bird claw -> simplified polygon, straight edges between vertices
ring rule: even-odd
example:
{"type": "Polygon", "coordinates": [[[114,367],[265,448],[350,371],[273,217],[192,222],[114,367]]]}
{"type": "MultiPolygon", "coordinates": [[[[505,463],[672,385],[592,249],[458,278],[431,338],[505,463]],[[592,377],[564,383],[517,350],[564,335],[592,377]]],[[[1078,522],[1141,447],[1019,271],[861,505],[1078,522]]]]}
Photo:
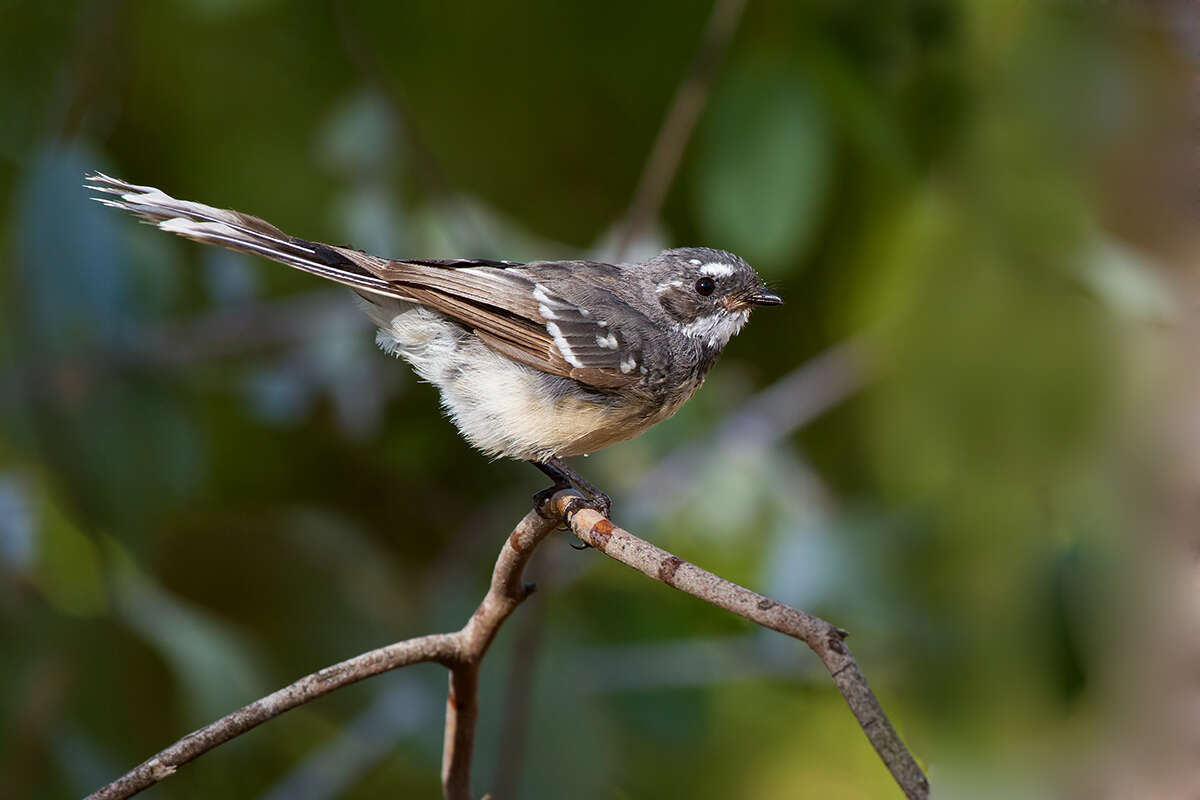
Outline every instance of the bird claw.
{"type": "MultiPolygon", "coordinates": [[[[592,508],[608,519],[611,507],[611,499],[606,493],[600,492],[591,494],[577,488],[577,490],[585,494],[582,505],[592,508]]],[[[591,549],[591,545],[585,542],[571,543],[571,547],[576,550],[580,550],[591,549]]],[[[564,525],[564,530],[568,527],[564,525]]]]}
{"type": "Polygon", "coordinates": [[[597,491],[594,493],[585,493],[585,502],[599,513],[606,518],[610,518],[612,501],[609,495],[601,491],[597,491]]]}
{"type": "MultiPolygon", "coordinates": [[[[560,485],[556,484],[534,493],[531,498],[535,512],[544,519],[551,520],[561,520],[560,530],[570,530],[569,525],[566,520],[561,518],[551,507],[551,502],[557,493],[564,490],[574,490],[584,494],[581,505],[594,509],[606,518],[610,516],[611,504],[611,499],[606,493],[600,492],[592,494],[570,484],[560,485]]],[[[584,544],[580,546],[573,544],[573,548],[578,550],[589,549],[590,545],[584,544]]]]}
{"type": "Polygon", "coordinates": [[[551,519],[556,516],[547,507],[554,494],[565,489],[574,489],[582,494],[585,503],[607,518],[611,515],[611,497],[584,479],[560,460],[552,459],[545,462],[530,462],[553,481],[553,486],[533,494],[534,506],[538,513],[546,519],[551,519]]]}
{"type": "Polygon", "coordinates": [[[560,491],[573,488],[569,484],[561,485],[556,484],[534,493],[531,498],[535,512],[543,518],[549,520],[560,519],[560,515],[556,513],[550,506],[554,496],[560,491]]]}

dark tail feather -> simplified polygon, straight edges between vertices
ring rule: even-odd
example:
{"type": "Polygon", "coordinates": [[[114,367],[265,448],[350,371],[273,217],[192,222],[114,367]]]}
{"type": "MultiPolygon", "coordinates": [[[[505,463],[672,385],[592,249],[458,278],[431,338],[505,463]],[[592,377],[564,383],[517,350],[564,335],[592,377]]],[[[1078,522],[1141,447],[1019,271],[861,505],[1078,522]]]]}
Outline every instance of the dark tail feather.
{"type": "Polygon", "coordinates": [[[162,229],[205,244],[215,244],[234,250],[271,259],[301,270],[351,287],[361,292],[404,298],[397,287],[366,272],[352,260],[328,246],[291,237],[263,220],[237,211],[216,208],[195,202],[178,200],[153,187],[136,185],[98,173],[86,175],[87,187],[104,194],[93,198],[105,205],[127,211],[162,229]]]}

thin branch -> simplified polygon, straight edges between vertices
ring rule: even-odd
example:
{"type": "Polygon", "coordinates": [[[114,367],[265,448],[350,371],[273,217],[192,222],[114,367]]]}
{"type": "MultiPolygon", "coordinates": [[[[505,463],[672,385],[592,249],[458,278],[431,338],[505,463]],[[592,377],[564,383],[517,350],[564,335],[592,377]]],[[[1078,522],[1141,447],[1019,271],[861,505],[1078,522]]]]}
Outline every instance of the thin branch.
{"type": "Polygon", "coordinates": [[[653,145],[634,193],[633,200],[627,213],[614,259],[620,263],[633,242],[646,226],[658,216],[667,192],[674,178],[695,125],[706,103],[711,85],[730,42],[739,25],[747,0],[716,0],[709,18],[704,35],[687,75],[676,91],[670,107],[653,145]]]}
{"type": "Polygon", "coordinates": [[[499,728],[504,732],[499,745],[492,779],[491,794],[501,800],[518,797],[530,724],[534,684],[538,670],[548,613],[546,586],[559,575],[559,557],[564,551],[556,548],[544,553],[535,567],[540,596],[529,603],[517,624],[504,692],[504,707],[499,728]]]}
{"type": "Polygon", "coordinates": [[[436,661],[450,670],[450,688],[447,699],[442,775],[444,796],[450,800],[470,800],[470,775],[478,710],[478,682],[481,662],[502,624],[534,589],[522,582],[523,571],[537,546],[562,522],[566,522],[576,537],[612,558],[670,586],[771,629],[804,641],[821,659],[868,738],[909,800],[925,800],[929,794],[928,782],[883,711],[844,641],[846,632],[821,619],[754,592],[690,564],[620,528],[586,504],[576,491],[559,491],[546,506],[526,514],[506,541],[497,559],[488,592],[466,624],[457,632],[424,636],[374,650],[312,674],[189,735],[90,796],[87,800],[106,800],[129,797],[174,773],[179,766],[284,712],[367,677],[410,664],[436,661]]]}
{"type": "Polygon", "coordinates": [[[490,254],[489,238],[474,214],[456,190],[434,153],[413,122],[413,117],[399,86],[389,79],[368,39],[363,35],[346,7],[345,0],[329,0],[344,54],[363,79],[375,88],[382,96],[395,120],[403,128],[403,141],[407,145],[415,167],[428,192],[436,199],[445,204],[457,217],[458,227],[451,232],[451,238],[467,239],[466,243],[458,242],[467,252],[476,247],[482,251],[480,255],[490,254]]]}
{"type": "Polygon", "coordinates": [[[488,593],[459,635],[463,638],[463,651],[451,668],[450,688],[447,703],[442,772],[444,795],[449,800],[470,800],[469,782],[478,708],[478,677],[480,664],[502,623],[533,592],[533,586],[522,583],[523,571],[538,544],[559,525],[559,520],[543,517],[536,511],[530,511],[510,536],[497,561],[488,593]]]}
{"type": "Polygon", "coordinates": [[[119,778],[89,795],[87,800],[113,800],[130,797],[174,773],[181,766],[216,747],[289,710],[368,677],[412,664],[434,662],[443,664],[461,681],[447,710],[447,745],[444,775],[446,797],[455,800],[469,798],[469,776],[471,752],[473,746],[477,683],[470,686],[470,675],[478,676],[478,666],[501,625],[532,589],[521,584],[521,575],[536,546],[559,525],[557,520],[547,520],[532,510],[516,527],[501,550],[494,569],[491,587],[468,623],[458,632],[423,636],[373,650],[311,674],[188,735],[119,778]]]}
{"type": "Polygon", "coordinates": [[[87,800],[113,800],[132,796],[172,774],[181,766],[214,748],[296,707],[368,677],[411,664],[447,661],[458,647],[457,634],[434,634],[404,641],[371,651],[310,674],[283,688],[189,734],[119,778],[89,795],[87,800]]]}
{"type": "Polygon", "coordinates": [[[614,525],[609,519],[585,504],[577,493],[562,492],[555,496],[554,503],[577,538],[608,556],[658,581],[766,627],[805,642],[818,656],[832,677],[869,740],[909,800],[925,800],[929,795],[928,780],[892,726],[845,642],[847,632],[826,621],[759,594],[687,562],[614,525]]]}

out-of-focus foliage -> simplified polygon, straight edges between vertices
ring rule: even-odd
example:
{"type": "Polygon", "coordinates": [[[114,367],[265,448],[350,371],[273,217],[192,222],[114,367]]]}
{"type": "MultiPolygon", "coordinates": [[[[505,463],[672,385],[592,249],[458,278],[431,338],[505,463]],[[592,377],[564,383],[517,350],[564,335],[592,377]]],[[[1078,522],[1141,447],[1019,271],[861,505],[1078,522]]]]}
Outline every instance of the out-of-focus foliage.
{"type": "Polygon", "coordinates": [[[828,193],[835,156],[825,112],[806,76],[785,59],[780,62],[749,63],[726,79],[702,130],[704,152],[698,159],[696,184],[692,193],[701,227],[771,276],[782,266],[793,261],[810,241],[821,220],[821,212],[828,193]]]}
{"type": "MultiPolygon", "coordinates": [[[[87,201],[80,180],[94,168],[191,199],[259,214],[291,233],[394,255],[541,258],[606,255],[662,117],[694,54],[709,9],[693,2],[528,3],[224,0],[21,2],[0,3],[0,302],[0,785],[10,798],[78,797],[199,725],[304,673],[395,639],[459,626],[482,595],[495,550],[541,484],[531,468],[479,458],[440,416],[434,392],[377,350],[349,295],[287,269],[180,242],[87,201]]],[[[788,305],[758,312],[696,398],[672,421],[577,466],[614,494],[616,518],[684,557],[848,627],[864,670],[945,797],[1046,795],[1087,750],[1099,712],[1097,626],[1120,602],[1106,591],[1138,513],[1128,475],[1130,416],[1144,385],[1146,328],[1170,313],[1171,298],[1140,249],[1154,234],[1110,222],[1123,206],[1124,159],[1164,93],[1160,67],[1173,41],[1125,3],[751,0],[656,228],[634,250],[699,243],[739,251],[770,278],[788,305]],[[852,335],[866,352],[867,387],[803,430],[739,449],[715,436],[741,402],[852,335]],[[643,482],[660,463],[687,465],[673,489],[645,497],[643,482]]],[[[520,797],[891,797],[890,780],[818,664],[800,648],[556,540],[537,557],[541,593],[505,628],[485,666],[476,788],[489,789],[507,737],[506,684],[523,616],[543,618],[520,797]]],[[[296,711],[187,768],[157,789],[157,797],[422,797],[436,795],[444,674],[433,666],[373,680],[296,711]]]]}

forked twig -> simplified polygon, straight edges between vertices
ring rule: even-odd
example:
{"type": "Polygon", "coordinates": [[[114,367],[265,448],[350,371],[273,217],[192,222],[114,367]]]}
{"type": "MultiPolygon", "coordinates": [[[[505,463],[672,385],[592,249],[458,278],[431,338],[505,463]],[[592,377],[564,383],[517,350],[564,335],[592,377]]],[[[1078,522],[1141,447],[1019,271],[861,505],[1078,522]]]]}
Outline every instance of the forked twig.
{"type": "Polygon", "coordinates": [[[538,544],[560,524],[558,519],[546,519],[533,510],[524,517],[505,542],[495,564],[491,585],[484,599],[463,628],[456,632],[423,636],[373,650],[311,674],[188,735],[119,778],[89,795],[87,800],[113,800],[130,797],[174,773],[180,767],[208,751],[285,712],[368,677],[411,664],[437,662],[450,669],[452,686],[448,697],[443,772],[445,796],[454,800],[469,798],[470,767],[477,712],[477,682],[479,665],[502,623],[533,589],[521,583],[523,571],[538,544]]]}
{"type": "Polygon", "coordinates": [[[459,631],[415,638],[374,650],[309,675],[185,737],[121,777],[91,794],[87,800],[112,800],[129,797],[159,781],[202,754],[291,709],[370,676],[415,663],[436,662],[450,670],[442,769],[444,795],[451,800],[468,800],[478,707],[479,666],[502,624],[533,590],[522,582],[523,572],[537,546],[560,524],[566,523],[576,537],[604,554],[656,580],[757,623],[805,642],[822,660],[867,737],[909,800],[924,800],[930,793],[927,779],[889,721],[844,641],[846,632],[821,619],[754,592],[682,560],[619,527],[591,507],[574,491],[561,491],[542,509],[529,512],[508,537],[497,558],[488,592],[470,619],[459,631]]]}

